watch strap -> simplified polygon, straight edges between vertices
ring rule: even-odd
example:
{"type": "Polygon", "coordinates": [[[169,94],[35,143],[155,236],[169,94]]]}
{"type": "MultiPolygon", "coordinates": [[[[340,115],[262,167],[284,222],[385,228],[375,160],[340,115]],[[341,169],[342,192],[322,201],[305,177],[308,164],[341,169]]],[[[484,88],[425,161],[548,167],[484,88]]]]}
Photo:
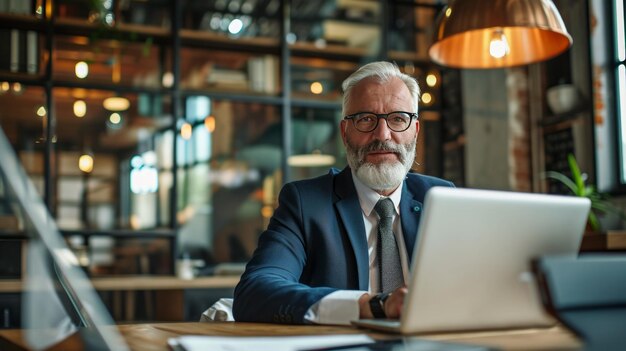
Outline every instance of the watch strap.
{"type": "Polygon", "coordinates": [[[384,303],[387,298],[388,298],[389,294],[390,293],[380,293],[373,296],[372,297],[369,301],[370,308],[373,316],[375,317],[373,318],[386,318],[386,314],[384,308],[384,303]]]}

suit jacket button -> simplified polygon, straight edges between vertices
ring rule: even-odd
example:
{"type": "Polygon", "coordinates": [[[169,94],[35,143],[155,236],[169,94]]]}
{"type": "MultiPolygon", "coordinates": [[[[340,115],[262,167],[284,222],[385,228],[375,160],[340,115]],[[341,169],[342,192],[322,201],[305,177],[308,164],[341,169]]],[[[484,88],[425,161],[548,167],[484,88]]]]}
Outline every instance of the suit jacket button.
{"type": "Polygon", "coordinates": [[[414,206],[413,209],[414,212],[419,212],[421,209],[421,207],[419,206],[414,206]]]}

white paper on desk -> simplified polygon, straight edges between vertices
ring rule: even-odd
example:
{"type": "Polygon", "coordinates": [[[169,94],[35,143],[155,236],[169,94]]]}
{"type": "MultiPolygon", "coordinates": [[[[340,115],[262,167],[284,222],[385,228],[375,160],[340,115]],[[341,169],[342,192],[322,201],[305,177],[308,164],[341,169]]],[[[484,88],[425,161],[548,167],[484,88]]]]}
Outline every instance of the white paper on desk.
{"type": "Polygon", "coordinates": [[[375,341],[364,334],[346,334],[344,335],[326,335],[304,336],[257,337],[245,337],[241,336],[237,337],[201,336],[183,336],[168,340],[171,345],[177,343],[179,347],[186,351],[203,351],[207,350],[216,351],[235,351],[244,350],[267,351],[292,351],[328,347],[332,347],[355,344],[372,343],[375,341]]]}

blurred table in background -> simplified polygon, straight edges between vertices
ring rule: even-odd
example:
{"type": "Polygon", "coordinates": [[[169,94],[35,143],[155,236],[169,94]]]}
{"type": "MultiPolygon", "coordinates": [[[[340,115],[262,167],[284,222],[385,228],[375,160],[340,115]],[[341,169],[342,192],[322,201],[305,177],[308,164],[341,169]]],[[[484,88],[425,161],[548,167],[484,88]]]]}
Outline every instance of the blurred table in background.
{"type": "Polygon", "coordinates": [[[580,250],[582,252],[591,252],[614,251],[626,251],[626,231],[609,231],[605,233],[585,233],[580,250]]]}
{"type": "MultiPolygon", "coordinates": [[[[146,304],[148,310],[155,306],[157,307],[151,313],[153,320],[164,321],[184,321],[184,290],[191,289],[203,289],[234,288],[239,280],[239,276],[217,276],[197,277],[193,279],[183,279],[173,276],[143,276],[96,277],[91,279],[94,287],[100,293],[107,292],[112,294],[112,299],[111,313],[115,320],[133,321],[136,301],[134,292],[139,291],[155,292],[152,294],[146,294],[146,296],[154,296],[154,301],[140,301],[146,304]]],[[[23,282],[19,280],[0,280],[0,293],[18,293],[23,291],[23,282]]],[[[198,310],[198,321],[202,312],[198,310]]]]}

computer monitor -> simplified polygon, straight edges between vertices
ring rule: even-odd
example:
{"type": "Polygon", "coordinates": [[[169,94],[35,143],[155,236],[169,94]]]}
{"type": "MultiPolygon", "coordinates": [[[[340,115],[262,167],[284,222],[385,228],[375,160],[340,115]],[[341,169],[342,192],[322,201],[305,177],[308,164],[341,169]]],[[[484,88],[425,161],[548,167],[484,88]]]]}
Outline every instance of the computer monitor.
{"type": "Polygon", "coordinates": [[[41,198],[19,161],[3,130],[0,128],[0,179],[2,196],[4,204],[20,221],[20,226],[27,238],[27,265],[22,302],[22,326],[25,330],[26,341],[35,349],[43,349],[56,344],[75,332],[79,332],[87,349],[110,350],[128,350],[129,348],[115,326],[112,318],[85,273],[81,268],[77,258],[67,245],[41,198]]]}

